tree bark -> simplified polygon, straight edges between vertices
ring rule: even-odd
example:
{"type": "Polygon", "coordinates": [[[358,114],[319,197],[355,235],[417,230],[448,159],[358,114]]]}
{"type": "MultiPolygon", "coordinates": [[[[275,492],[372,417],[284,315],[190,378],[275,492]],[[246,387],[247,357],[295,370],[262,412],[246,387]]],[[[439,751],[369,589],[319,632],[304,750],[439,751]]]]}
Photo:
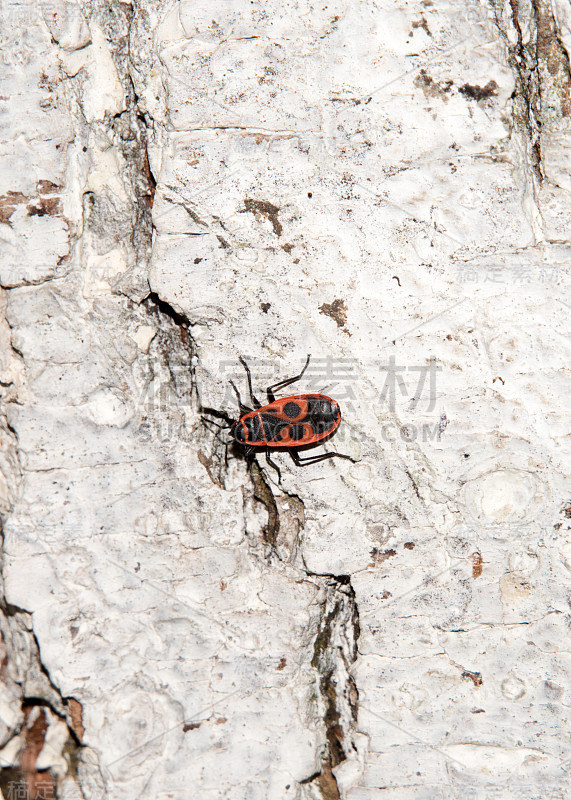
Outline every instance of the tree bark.
{"type": "Polygon", "coordinates": [[[569,471],[569,155],[571,11],[563,0],[456,4],[341,2],[326,5],[152,0],[6,0],[1,7],[2,123],[0,386],[3,400],[0,498],[3,520],[0,716],[1,789],[4,797],[241,799],[568,798],[571,743],[568,723],[570,651],[568,582],[571,566],[569,471]],[[292,393],[323,392],[339,400],[344,421],[325,449],[351,456],[297,468],[284,452],[275,455],[283,480],[260,456],[250,460],[220,424],[239,415],[230,379],[247,399],[245,358],[260,400],[267,386],[299,373],[309,353],[310,366],[292,393]]]}

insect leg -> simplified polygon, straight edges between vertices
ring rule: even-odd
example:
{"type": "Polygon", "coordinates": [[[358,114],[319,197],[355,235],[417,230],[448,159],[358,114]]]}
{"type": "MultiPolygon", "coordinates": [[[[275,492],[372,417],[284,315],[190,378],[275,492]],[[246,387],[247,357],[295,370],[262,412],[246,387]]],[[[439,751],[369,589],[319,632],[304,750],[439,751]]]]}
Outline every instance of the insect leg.
{"type": "Polygon", "coordinates": [[[215,437],[219,442],[223,443],[227,446],[227,442],[221,438],[221,431],[226,430],[230,427],[229,425],[220,423],[208,418],[209,417],[202,416],[201,419],[203,424],[206,426],[212,425],[216,428],[215,437]]]}
{"type": "Polygon", "coordinates": [[[241,416],[253,410],[242,403],[240,394],[238,390],[233,381],[229,380],[230,383],[236,395],[238,403],[241,416]]]}
{"type": "Polygon", "coordinates": [[[278,474],[278,483],[281,483],[281,472],[279,468],[275,462],[271,459],[270,455],[269,450],[266,450],[266,460],[269,465],[275,469],[278,474]]]}
{"type": "Polygon", "coordinates": [[[296,466],[303,466],[338,457],[350,460],[355,464],[355,460],[351,456],[335,452],[336,453],[326,453],[314,456],[310,456],[304,459],[301,458],[298,453],[290,449],[289,452],[296,466]]]}
{"type": "Polygon", "coordinates": [[[292,378],[284,380],[279,382],[274,385],[267,388],[267,395],[269,403],[274,402],[275,398],[274,392],[282,389],[286,386],[291,384],[301,379],[306,370],[310,360],[311,355],[308,355],[306,363],[303,369],[300,374],[292,378]]]}
{"type": "Polygon", "coordinates": [[[247,376],[250,398],[252,404],[255,409],[261,408],[261,404],[253,394],[252,385],[251,375],[250,370],[245,360],[240,356],[239,359],[245,369],[247,376]]]}

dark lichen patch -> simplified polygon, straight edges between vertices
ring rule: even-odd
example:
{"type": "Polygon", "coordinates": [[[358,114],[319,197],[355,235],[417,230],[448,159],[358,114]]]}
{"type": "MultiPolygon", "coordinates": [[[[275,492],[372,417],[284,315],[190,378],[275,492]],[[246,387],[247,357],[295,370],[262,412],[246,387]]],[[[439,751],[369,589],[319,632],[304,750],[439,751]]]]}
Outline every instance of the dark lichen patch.
{"type": "Polygon", "coordinates": [[[467,83],[459,88],[459,92],[468,98],[480,101],[488,99],[497,95],[498,84],[494,80],[490,80],[485,86],[473,85],[467,83]]]}
{"type": "Polygon", "coordinates": [[[81,742],[85,732],[85,728],[83,722],[83,708],[80,702],[70,696],[66,701],[68,709],[68,724],[71,729],[77,738],[78,741],[81,742]]]}
{"type": "Polygon", "coordinates": [[[571,115],[571,71],[568,53],[562,41],[560,33],[550,5],[534,0],[532,4],[536,16],[537,36],[537,56],[541,80],[553,90],[553,95],[559,99],[555,103],[556,108],[547,108],[551,105],[546,91],[542,92],[542,99],[547,100],[545,111],[556,111],[557,116],[567,117],[571,115]]]}
{"type": "Polygon", "coordinates": [[[47,194],[52,194],[56,193],[61,190],[62,187],[48,180],[39,180],[36,186],[38,194],[42,195],[47,194]]]}
{"type": "Polygon", "coordinates": [[[472,561],[472,577],[477,578],[481,576],[483,571],[483,560],[481,554],[478,552],[474,552],[471,557],[472,561]]]}
{"type": "Polygon", "coordinates": [[[475,687],[480,687],[483,683],[482,679],[481,674],[482,673],[465,670],[462,673],[462,678],[469,679],[473,681],[475,687]]]}
{"type": "Polygon", "coordinates": [[[421,68],[419,75],[415,78],[414,85],[422,90],[426,98],[439,98],[447,102],[448,100],[447,94],[450,92],[453,85],[453,81],[449,80],[441,84],[437,83],[431,76],[427,74],[425,70],[421,68]]]}
{"type": "Polygon", "coordinates": [[[291,254],[291,252],[293,249],[294,245],[290,243],[284,243],[281,247],[287,254],[291,254]]]}
{"type": "Polygon", "coordinates": [[[0,222],[7,223],[19,204],[25,202],[29,199],[20,192],[9,191],[4,195],[0,195],[0,222]]]}
{"type": "Polygon", "coordinates": [[[420,28],[424,29],[426,33],[430,36],[432,36],[431,32],[428,25],[426,18],[423,16],[421,16],[421,19],[412,22],[412,27],[411,36],[413,31],[420,28]]]}
{"type": "Polygon", "coordinates": [[[59,198],[55,197],[53,198],[40,198],[36,204],[29,204],[27,207],[28,216],[37,216],[56,215],[60,213],[60,203],[59,198]]]}
{"type": "Polygon", "coordinates": [[[271,66],[264,66],[264,74],[258,77],[258,84],[268,83],[272,82],[272,78],[276,75],[276,70],[271,66]]]}
{"type": "Polygon", "coordinates": [[[337,323],[338,327],[342,328],[346,325],[347,319],[347,307],[345,301],[342,299],[336,299],[330,304],[324,303],[319,308],[319,312],[330,317],[337,323]]]}
{"type": "Polygon", "coordinates": [[[274,234],[279,237],[283,231],[283,227],[278,219],[279,207],[267,201],[261,200],[256,200],[249,198],[245,198],[244,205],[244,209],[239,213],[253,213],[257,219],[263,217],[269,220],[272,225],[274,234]]]}
{"type": "Polygon", "coordinates": [[[377,548],[373,548],[370,552],[372,559],[371,566],[379,565],[391,557],[396,556],[396,550],[392,549],[389,549],[382,551],[377,548]]]}

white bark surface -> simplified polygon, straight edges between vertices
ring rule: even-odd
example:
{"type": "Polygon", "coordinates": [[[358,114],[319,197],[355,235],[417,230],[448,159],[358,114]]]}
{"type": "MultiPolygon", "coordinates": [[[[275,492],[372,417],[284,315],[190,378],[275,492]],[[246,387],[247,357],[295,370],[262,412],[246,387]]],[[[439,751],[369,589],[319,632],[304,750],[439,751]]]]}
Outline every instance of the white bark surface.
{"type": "Polygon", "coordinates": [[[2,0],[2,141],[0,219],[2,309],[0,379],[4,400],[0,496],[4,518],[3,566],[5,675],[0,691],[0,754],[5,768],[17,769],[29,721],[20,706],[31,698],[46,701],[47,734],[35,768],[51,771],[58,798],[245,800],[407,800],[571,797],[571,730],[569,344],[571,10],[564,0],[449,3],[336,1],[322,5],[251,1],[2,0]],[[313,360],[297,391],[324,391],[339,399],[344,421],[326,449],[351,455],[297,469],[285,454],[275,456],[283,476],[248,463],[203,421],[201,406],[237,415],[230,377],[248,394],[239,356],[248,357],[258,396],[270,384],[299,372],[309,352],[313,360]]]}

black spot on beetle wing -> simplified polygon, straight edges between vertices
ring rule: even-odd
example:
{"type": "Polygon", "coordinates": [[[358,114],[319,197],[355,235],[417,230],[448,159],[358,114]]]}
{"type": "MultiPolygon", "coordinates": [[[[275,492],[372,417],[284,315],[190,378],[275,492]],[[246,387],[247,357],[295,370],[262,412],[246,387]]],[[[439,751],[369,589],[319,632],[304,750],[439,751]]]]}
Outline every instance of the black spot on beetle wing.
{"type": "Polygon", "coordinates": [[[288,432],[291,439],[295,441],[299,441],[302,440],[305,434],[305,429],[304,425],[300,424],[292,424],[290,427],[288,432]]]}
{"type": "Polygon", "coordinates": [[[292,401],[286,403],[283,409],[284,415],[290,419],[293,419],[299,416],[300,412],[300,406],[296,403],[292,401]]]}

